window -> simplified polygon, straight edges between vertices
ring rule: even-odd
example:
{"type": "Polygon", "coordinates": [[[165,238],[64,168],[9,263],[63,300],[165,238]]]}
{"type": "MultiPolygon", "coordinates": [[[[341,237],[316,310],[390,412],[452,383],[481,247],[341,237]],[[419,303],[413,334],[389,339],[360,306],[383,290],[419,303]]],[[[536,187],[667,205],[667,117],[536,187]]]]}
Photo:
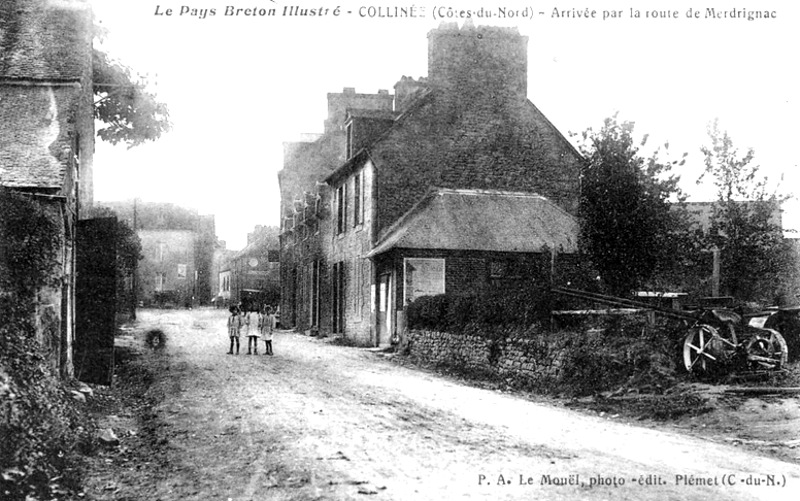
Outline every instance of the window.
{"type": "Polygon", "coordinates": [[[181,279],[185,279],[187,274],[187,265],[185,264],[178,264],[177,267],[177,278],[181,279]]]}
{"type": "Polygon", "coordinates": [[[420,258],[404,258],[404,305],[408,304],[418,297],[429,295],[436,295],[445,293],[445,259],[420,258]]]}
{"type": "Polygon", "coordinates": [[[317,260],[312,263],[310,281],[311,279],[310,296],[310,325],[314,327],[318,326],[319,320],[319,315],[320,299],[319,295],[320,281],[320,261],[317,260]]]}
{"type": "Polygon", "coordinates": [[[332,296],[332,329],[333,333],[340,334],[344,332],[345,298],[345,279],[346,279],[344,262],[333,263],[331,272],[332,296]]]}
{"type": "Polygon", "coordinates": [[[353,128],[352,121],[346,125],[346,158],[348,159],[352,157],[353,153],[353,128]]]}
{"type": "Polygon", "coordinates": [[[155,257],[156,262],[164,262],[166,253],[166,244],[161,242],[158,242],[155,249],[155,254],[154,259],[155,257]]]}
{"type": "Polygon", "coordinates": [[[522,277],[522,263],[515,259],[511,258],[504,259],[494,259],[489,262],[489,273],[491,279],[518,279],[522,277]]]}
{"type": "Polygon", "coordinates": [[[164,273],[156,273],[155,276],[155,290],[156,292],[160,292],[164,291],[164,289],[166,282],[166,274],[164,273]]]}
{"type": "Polygon", "coordinates": [[[364,212],[363,201],[363,176],[361,171],[354,176],[354,212],[353,223],[354,227],[363,224],[363,216],[364,212]]]}
{"type": "Polygon", "coordinates": [[[352,286],[353,306],[356,314],[360,316],[361,291],[360,287],[361,283],[361,276],[360,258],[357,257],[352,260],[352,279],[353,288],[352,286]]]}
{"type": "Polygon", "coordinates": [[[493,260],[490,263],[490,278],[501,278],[506,276],[507,270],[507,265],[505,261],[493,260]]]}
{"type": "Polygon", "coordinates": [[[335,197],[336,229],[336,233],[339,234],[343,233],[346,229],[347,223],[347,184],[344,183],[337,188],[335,197]]]}

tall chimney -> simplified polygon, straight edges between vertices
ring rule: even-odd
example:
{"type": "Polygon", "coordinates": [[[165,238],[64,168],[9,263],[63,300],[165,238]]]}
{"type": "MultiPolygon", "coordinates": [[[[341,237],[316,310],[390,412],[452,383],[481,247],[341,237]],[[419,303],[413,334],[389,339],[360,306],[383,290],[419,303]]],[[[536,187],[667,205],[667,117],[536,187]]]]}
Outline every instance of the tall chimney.
{"type": "Polygon", "coordinates": [[[431,86],[457,93],[458,97],[474,99],[484,95],[494,99],[526,100],[527,96],[527,49],[528,37],[520,35],[516,28],[510,28],[483,26],[476,27],[470,23],[459,29],[456,23],[449,23],[429,32],[428,75],[431,86]]]}

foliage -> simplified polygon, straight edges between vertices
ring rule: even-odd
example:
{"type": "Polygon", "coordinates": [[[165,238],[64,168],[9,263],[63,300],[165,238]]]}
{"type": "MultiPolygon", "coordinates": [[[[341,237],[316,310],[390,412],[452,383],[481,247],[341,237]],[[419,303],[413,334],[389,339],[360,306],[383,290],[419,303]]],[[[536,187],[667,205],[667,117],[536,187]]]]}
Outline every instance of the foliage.
{"type": "Polygon", "coordinates": [[[131,69],[118,62],[111,60],[107,54],[95,48],[93,52],[93,92],[98,99],[95,103],[94,112],[95,118],[104,123],[105,127],[98,129],[97,134],[100,138],[113,144],[124,143],[130,148],[157,139],[164,133],[172,129],[167,105],[158,101],[155,94],[147,90],[147,82],[140,75],[135,82],[131,69]]]}
{"type": "Polygon", "coordinates": [[[444,294],[433,296],[425,296],[418,298],[407,307],[407,320],[410,328],[457,332],[472,324],[478,324],[484,331],[493,326],[526,326],[549,319],[551,304],[551,296],[548,290],[532,287],[516,290],[501,290],[469,295],[444,294]]]}
{"type": "Polygon", "coordinates": [[[659,393],[674,383],[679,370],[678,355],[684,330],[674,323],[660,318],[656,326],[649,325],[644,317],[610,317],[601,321],[598,328],[569,335],[569,344],[563,363],[559,382],[565,392],[583,395],[628,387],[659,393]]]}
{"type": "Polygon", "coordinates": [[[31,297],[39,287],[57,284],[61,278],[57,269],[62,230],[58,213],[28,196],[0,186],[0,291],[15,294],[21,297],[31,297]]]}
{"type": "Polygon", "coordinates": [[[80,449],[90,445],[88,424],[83,421],[73,401],[50,369],[34,337],[30,323],[17,318],[16,322],[0,324],[0,400],[4,401],[0,409],[0,480],[0,499],[53,499],[77,489],[80,483],[80,449]]]}
{"type": "Polygon", "coordinates": [[[116,234],[117,238],[117,295],[119,312],[133,307],[127,283],[131,280],[137,268],[138,261],[143,258],[141,240],[138,235],[125,220],[118,218],[116,213],[111,208],[96,206],[91,209],[90,214],[92,218],[113,217],[117,218],[116,234]]]}
{"type": "Polygon", "coordinates": [[[711,145],[700,148],[704,155],[705,170],[698,183],[706,176],[711,176],[717,191],[717,200],[712,213],[709,231],[705,240],[706,247],[720,249],[721,259],[721,287],[729,294],[741,300],[773,301],[777,295],[791,293],[792,286],[797,280],[797,272],[789,243],[784,239],[779,217],[780,205],[788,198],[768,190],[766,177],[761,177],[759,166],[753,163],[755,153],[752,148],[743,153],[736,148],[727,132],[719,129],[718,122],[714,121],[709,125],[708,132],[711,145]]]}
{"type": "Polygon", "coordinates": [[[96,206],[91,209],[91,217],[96,218],[109,217],[113,217],[117,218],[117,227],[116,231],[117,239],[118,269],[121,275],[128,276],[135,271],[138,261],[144,257],[141,255],[142,249],[141,240],[138,235],[125,220],[121,219],[112,209],[100,206],[96,206]]]}
{"type": "Polygon", "coordinates": [[[79,476],[75,470],[72,453],[81,436],[76,432],[80,423],[72,403],[59,385],[57,376],[52,373],[34,333],[33,316],[37,291],[42,287],[57,285],[62,278],[59,266],[59,252],[63,230],[58,210],[49,209],[48,202],[0,187],[0,327],[0,416],[0,499],[51,499],[74,488],[79,476]]]}
{"type": "Polygon", "coordinates": [[[582,244],[598,270],[606,286],[617,295],[626,295],[632,290],[641,286],[661,268],[667,268],[682,256],[688,228],[679,210],[674,210],[670,199],[682,200],[682,194],[678,186],[679,178],[671,173],[672,166],[682,165],[684,161],[663,162],[658,158],[659,150],[646,159],[640,155],[639,148],[646,146],[647,136],[636,146],[633,136],[634,123],[618,122],[615,116],[605,120],[602,129],[595,132],[590,128],[582,133],[581,152],[586,160],[582,170],[581,219],[582,244]]]}

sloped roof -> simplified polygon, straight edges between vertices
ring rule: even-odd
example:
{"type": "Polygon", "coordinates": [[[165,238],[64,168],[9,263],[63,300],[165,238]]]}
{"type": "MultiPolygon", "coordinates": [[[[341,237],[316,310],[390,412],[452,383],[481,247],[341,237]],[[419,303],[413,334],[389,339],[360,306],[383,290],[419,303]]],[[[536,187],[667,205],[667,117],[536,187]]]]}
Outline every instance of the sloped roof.
{"type": "Polygon", "coordinates": [[[54,82],[77,81],[86,75],[91,66],[91,15],[88,0],[1,0],[0,5],[0,78],[34,80],[54,82]]]}
{"type": "Polygon", "coordinates": [[[480,190],[435,189],[431,192],[387,230],[371,252],[369,257],[381,254],[394,248],[440,250],[468,250],[502,252],[540,252],[548,248],[569,253],[577,252],[578,223],[571,215],[544,197],[533,193],[480,190]]]}
{"type": "Polygon", "coordinates": [[[347,113],[348,117],[373,119],[392,120],[396,118],[397,114],[393,111],[389,110],[378,110],[354,108],[348,108],[347,113]]]}
{"type": "Polygon", "coordinates": [[[69,156],[68,120],[72,117],[79,93],[79,88],[60,87],[55,89],[43,86],[0,86],[0,185],[18,188],[61,188],[64,182],[69,156]]]}
{"type": "Polygon", "coordinates": [[[71,154],[72,135],[82,91],[81,82],[90,81],[92,68],[92,44],[91,11],[88,0],[1,0],[0,5],[0,185],[18,188],[57,189],[63,188],[71,154]]]}
{"type": "Polygon", "coordinates": [[[576,210],[579,187],[579,166],[582,159],[579,153],[528,99],[510,100],[496,100],[490,97],[474,100],[465,100],[440,89],[433,89],[424,93],[396,119],[390,127],[363,150],[333,171],[325,180],[329,184],[337,183],[366,158],[371,159],[378,172],[378,190],[381,196],[376,215],[377,226],[381,231],[409,210],[414,200],[419,200],[431,186],[459,189],[498,190],[541,193],[569,211],[576,210]]]}

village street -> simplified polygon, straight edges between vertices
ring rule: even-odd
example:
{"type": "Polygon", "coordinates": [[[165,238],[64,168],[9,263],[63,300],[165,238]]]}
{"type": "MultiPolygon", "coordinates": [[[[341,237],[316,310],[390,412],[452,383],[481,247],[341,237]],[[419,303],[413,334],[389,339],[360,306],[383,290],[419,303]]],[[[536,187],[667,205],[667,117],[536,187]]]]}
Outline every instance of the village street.
{"type": "MultiPolygon", "coordinates": [[[[258,356],[248,355],[245,341],[239,356],[226,355],[225,310],[142,311],[139,316],[137,337],[147,329],[162,328],[168,339],[165,351],[143,356],[161,359],[162,367],[150,387],[159,400],[146,414],[162,459],[117,464],[115,470],[99,468],[86,491],[87,499],[209,500],[312,499],[440,500],[467,499],[795,499],[800,486],[800,467],[695,438],[620,423],[612,419],[590,416],[503,393],[471,387],[422,371],[402,367],[373,350],[340,346],[286,331],[276,333],[273,357],[263,355],[263,342],[258,356]]],[[[133,416],[118,415],[106,421],[121,436],[120,448],[134,447],[133,416]]],[[[121,462],[110,453],[104,465],[121,462]]]]}

